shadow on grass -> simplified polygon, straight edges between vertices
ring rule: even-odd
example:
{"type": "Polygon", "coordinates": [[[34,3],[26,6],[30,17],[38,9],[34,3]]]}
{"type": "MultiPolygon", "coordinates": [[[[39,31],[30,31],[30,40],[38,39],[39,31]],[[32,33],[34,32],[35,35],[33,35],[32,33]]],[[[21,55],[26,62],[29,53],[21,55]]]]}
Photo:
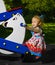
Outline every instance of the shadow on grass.
{"type": "Polygon", "coordinates": [[[46,37],[44,37],[46,41],[47,44],[55,44],[55,26],[50,27],[52,26],[47,27],[45,30],[44,28],[45,36],[46,37]]]}

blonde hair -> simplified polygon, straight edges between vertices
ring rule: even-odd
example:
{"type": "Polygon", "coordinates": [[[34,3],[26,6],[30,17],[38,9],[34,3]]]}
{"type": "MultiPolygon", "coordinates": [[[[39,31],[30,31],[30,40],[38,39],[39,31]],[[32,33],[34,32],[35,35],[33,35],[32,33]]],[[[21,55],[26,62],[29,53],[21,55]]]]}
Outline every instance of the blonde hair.
{"type": "Polygon", "coordinates": [[[34,15],[32,19],[35,18],[39,20],[39,22],[38,20],[40,27],[43,23],[41,19],[38,15],[35,15],[35,17],[34,15]]]}

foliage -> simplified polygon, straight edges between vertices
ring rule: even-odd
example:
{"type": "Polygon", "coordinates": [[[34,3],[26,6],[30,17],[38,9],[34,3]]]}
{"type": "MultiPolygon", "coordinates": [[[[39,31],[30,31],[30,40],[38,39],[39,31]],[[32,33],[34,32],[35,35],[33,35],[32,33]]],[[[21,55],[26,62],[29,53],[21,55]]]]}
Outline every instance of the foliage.
{"type": "Polygon", "coordinates": [[[54,19],[55,21],[55,0],[4,0],[4,1],[6,5],[7,10],[9,10],[15,7],[23,6],[21,7],[23,7],[23,11],[24,17],[27,23],[30,23],[31,19],[33,15],[45,15],[45,20],[49,21],[54,19]]]}
{"type": "MultiPolygon", "coordinates": [[[[27,14],[29,15],[29,14],[35,15],[36,13],[37,15],[41,15],[42,14],[45,15],[46,18],[45,18],[45,20],[50,20],[53,19],[53,18],[55,15],[54,14],[55,14],[55,1],[54,0],[21,0],[23,4],[24,7],[26,12],[27,12],[27,14]],[[27,11],[26,10],[27,10],[27,11]],[[29,13],[29,14],[28,13],[29,13]]],[[[26,13],[25,13],[26,14],[26,13]]]]}
{"type": "Polygon", "coordinates": [[[12,4],[12,0],[4,0],[5,4],[7,10],[11,9],[12,4]]]}
{"type": "Polygon", "coordinates": [[[9,10],[13,8],[21,6],[21,0],[4,0],[7,10],[9,10]]]}
{"type": "Polygon", "coordinates": [[[30,10],[41,12],[41,11],[45,11],[46,12],[52,10],[54,7],[55,9],[55,1],[53,0],[21,0],[23,4],[25,7],[26,8],[30,10]]]}

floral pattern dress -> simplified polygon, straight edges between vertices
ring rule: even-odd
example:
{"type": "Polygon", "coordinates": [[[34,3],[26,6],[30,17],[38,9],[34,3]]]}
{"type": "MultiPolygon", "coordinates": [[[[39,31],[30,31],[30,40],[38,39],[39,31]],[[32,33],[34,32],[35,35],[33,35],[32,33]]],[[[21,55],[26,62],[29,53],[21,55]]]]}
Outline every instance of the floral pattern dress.
{"type": "Polygon", "coordinates": [[[36,33],[31,31],[32,35],[32,37],[26,42],[25,43],[25,44],[29,49],[31,51],[38,53],[38,52],[42,54],[45,49],[46,51],[46,45],[43,35],[40,33],[36,33]]]}

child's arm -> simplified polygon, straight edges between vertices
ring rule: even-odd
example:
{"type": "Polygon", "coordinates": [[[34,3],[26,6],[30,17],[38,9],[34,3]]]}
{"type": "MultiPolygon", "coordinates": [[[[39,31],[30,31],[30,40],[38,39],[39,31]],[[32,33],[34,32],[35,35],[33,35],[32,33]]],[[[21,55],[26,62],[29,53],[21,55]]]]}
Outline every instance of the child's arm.
{"type": "Polygon", "coordinates": [[[40,30],[39,27],[34,28],[31,26],[26,26],[26,29],[30,30],[37,33],[40,32],[42,31],[40,30]]]}
{"type": "Polygon", "coordinates": [[[39,27],[34,28],[31,26],[29,26],[25,24],[21,23],[20,25],[23,27],[24,27],[29,30],[37,33],[42,31],[40,29],[39,27]]]}

